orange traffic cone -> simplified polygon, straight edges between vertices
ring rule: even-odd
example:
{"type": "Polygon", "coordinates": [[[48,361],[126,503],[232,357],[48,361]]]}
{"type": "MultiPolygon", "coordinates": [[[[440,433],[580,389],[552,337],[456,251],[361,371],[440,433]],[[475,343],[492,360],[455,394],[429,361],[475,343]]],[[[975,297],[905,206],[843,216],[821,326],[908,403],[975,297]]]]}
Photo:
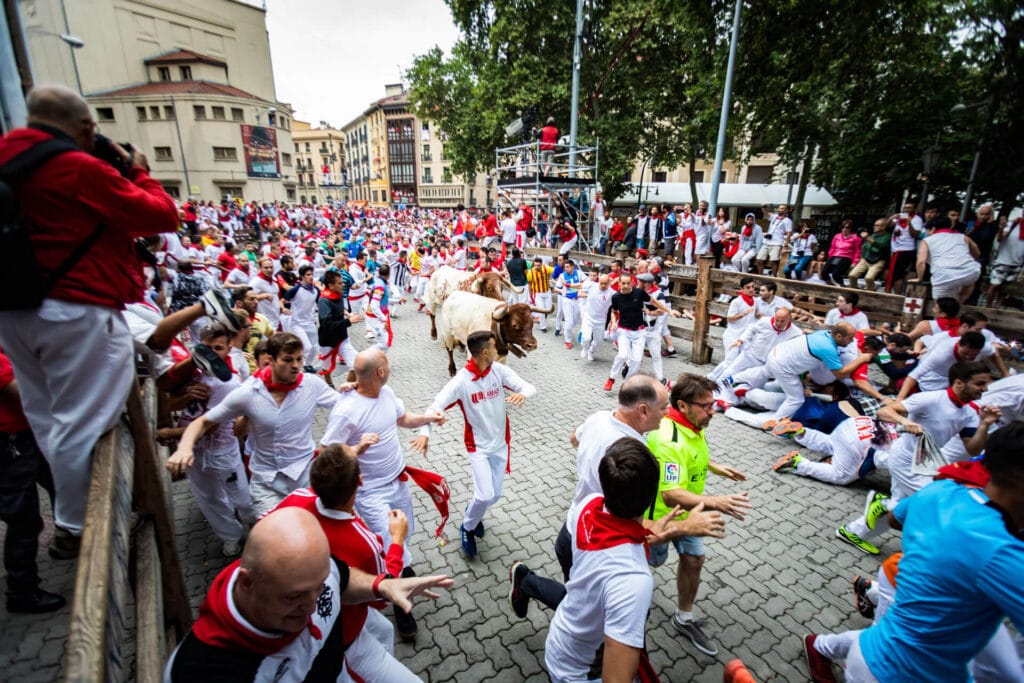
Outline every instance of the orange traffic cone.
{"type": "Polygon", "coordinates": [[[757,683],[752,675],[739,659],[732,659],[726,666],[724,670],[724,683],[757,683]]]}

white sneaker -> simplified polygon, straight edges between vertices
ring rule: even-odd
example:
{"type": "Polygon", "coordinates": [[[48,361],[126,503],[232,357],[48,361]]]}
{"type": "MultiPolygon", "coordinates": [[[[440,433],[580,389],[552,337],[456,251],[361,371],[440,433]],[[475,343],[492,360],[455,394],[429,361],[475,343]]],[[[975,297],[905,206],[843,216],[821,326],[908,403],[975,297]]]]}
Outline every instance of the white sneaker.
{"type": "Polygon", "coordinates": [[[586,356],[588,362],[593,362],[594,360],[594,356],[592,351],[588,351],[586,356]]]}
{"type": "Polygon", "coordinates": [[[582,359],[586,359],[588,355],[587,352],[586,348],[581,348],[580,354],[581,358],[582,359]]]}
{"type": "Polygon", "coordinates": [[[235,557],[239,555],[241,551],[241,544],[237,542],[232,543],[223,543],[222,554],[226,557],[235,557]]]}

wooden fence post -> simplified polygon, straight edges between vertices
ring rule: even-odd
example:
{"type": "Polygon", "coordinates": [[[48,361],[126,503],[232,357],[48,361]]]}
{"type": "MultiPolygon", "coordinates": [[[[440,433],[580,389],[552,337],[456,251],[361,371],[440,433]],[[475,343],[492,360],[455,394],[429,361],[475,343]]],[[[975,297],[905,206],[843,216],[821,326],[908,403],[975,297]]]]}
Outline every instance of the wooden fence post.
{"type": "Polygon", "coordinates": [[[920,282],[915,283],[907,282],[905,285],[905,295],[901,326],[904,331],[908,332],[922,319],[929,293],[929,289],[928,285],[920,282]]]}
{"type": "Polygon", "coordinates": [[[712,349],[708,343],[709,326],[709,306],[712,290],[712,284],[710,278],[710,272],[714,264],[714,259],[712,255],[704,254],[699,259],[696,286],[696,297],[694,309],[694,326],[691,361],[697,364],[706,364],[710,362],[712,349]]]}

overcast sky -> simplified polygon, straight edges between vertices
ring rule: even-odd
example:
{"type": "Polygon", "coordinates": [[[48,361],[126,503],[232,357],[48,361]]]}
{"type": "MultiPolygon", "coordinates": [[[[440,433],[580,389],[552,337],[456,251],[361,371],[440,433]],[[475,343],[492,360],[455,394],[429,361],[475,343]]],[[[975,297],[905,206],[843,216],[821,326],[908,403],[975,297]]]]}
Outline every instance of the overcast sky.
{"type": "Polygon", "coordinates": [[[448,9],[442,0],[267,0],[267,22],[278,100],[292,104],[297,118],[317,126],[322,119],[339,128],[359,115],[371,102],[384,96],[384,84],[398,83],[415,58],[437,45],[448,52],[458,36],[448,9]]]}

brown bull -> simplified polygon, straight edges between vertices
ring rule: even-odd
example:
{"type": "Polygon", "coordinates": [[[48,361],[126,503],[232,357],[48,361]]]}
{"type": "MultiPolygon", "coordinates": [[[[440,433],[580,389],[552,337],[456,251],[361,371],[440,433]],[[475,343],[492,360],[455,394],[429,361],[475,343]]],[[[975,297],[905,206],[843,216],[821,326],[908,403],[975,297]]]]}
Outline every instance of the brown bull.
{"type": "Polygon", "coordinates": [[[462,271],[443,265],[431,277],[424,300],[427,311],[431,318],[431,339],[437,339],[436,315],[450,294],[456,291],[469,292],[500,301],[504,300],[503,287],[507,287],[518,294],[522,289],[516,287],[499,273],[473,273],[462,271]]]}

